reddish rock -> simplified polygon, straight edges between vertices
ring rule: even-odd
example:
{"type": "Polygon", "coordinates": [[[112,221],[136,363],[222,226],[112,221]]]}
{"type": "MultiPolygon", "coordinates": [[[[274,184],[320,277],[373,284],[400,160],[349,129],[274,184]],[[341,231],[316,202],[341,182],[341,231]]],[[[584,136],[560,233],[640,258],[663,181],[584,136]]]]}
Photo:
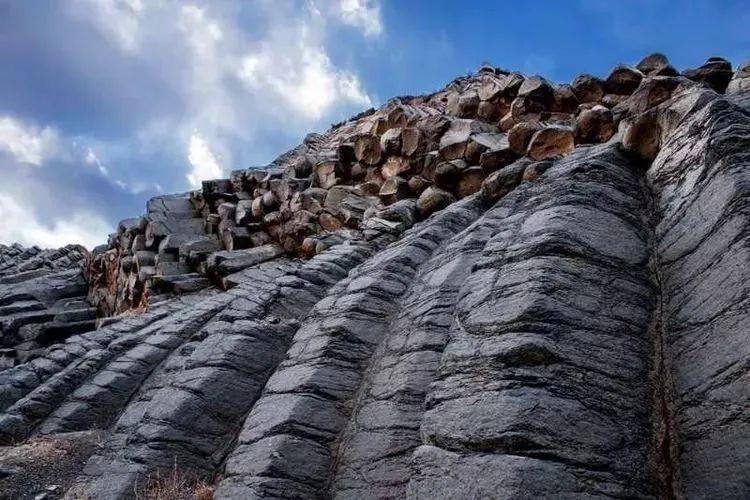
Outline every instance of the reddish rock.
{"type": "Polygon", "coordinates": [[[538,131],[532,137],[527,150],[527,155],[535,160],[541,160],[555,156],[571,152],[574,148],[574,138],[572,130],[568,127],[555,126],[551,126],[538,131]]]}

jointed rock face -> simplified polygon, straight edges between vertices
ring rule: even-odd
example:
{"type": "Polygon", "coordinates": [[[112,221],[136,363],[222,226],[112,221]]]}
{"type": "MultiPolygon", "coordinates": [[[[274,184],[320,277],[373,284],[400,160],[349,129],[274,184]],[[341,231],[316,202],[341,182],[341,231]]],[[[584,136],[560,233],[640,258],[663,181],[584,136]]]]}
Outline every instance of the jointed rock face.
{"type": "MultiPolygon", "coordinates": [[[[87,258],[88,302],[109,318],[95,329],[12,361],[0,374],[0,441],[13,444],[36,436],[99,429],[106,436],[77,478],[66,484],[68,498],[129,498],[148,488],[157,472],[177,469],[187,477],[212,481],[215,498],[609,498],[747,498],[750,494],[750,345],[748,334],[750,284],[750,69],[716,58],[681,74],[657,53],[633,67],[618,66],[604,79],[582,74],[567,86],[486,67],[432,95],[398,98],[306,140],[265,168],[234,171],[230,179],[206,181],[201,191],[152,199],[143,217],[123,221],[108,243],[87,258]]],[[[0,317],[6,346],[15,348],[21,328],[47,329],[49,320],[18,320],[28,311],[44,311],[54,324],[60,298],[85,294],[84,285],[63,295],[38,294],[81,278],[79,269],[50,265],[37,277],[17,262],[24,248],[0,248],[0,317]]],[[[61,251],[72,264],[84,255],[69,248],[61,251]]]]}

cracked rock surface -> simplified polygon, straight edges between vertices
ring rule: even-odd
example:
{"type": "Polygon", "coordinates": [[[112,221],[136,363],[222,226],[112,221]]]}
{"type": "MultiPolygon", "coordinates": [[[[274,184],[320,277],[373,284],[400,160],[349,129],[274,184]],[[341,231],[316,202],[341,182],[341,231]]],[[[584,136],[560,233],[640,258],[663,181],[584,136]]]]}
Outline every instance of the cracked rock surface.
{"type": "MultiPolygon", "coordinates": [[[[583,74],[569,86],[486,67],[428,96],[404,98],[339,125],[280,157],[271,169],[238,171],[229,179],[207,181],[202,191],[150,200],[145,217],[123,221],[107,246],[92,252],[85,267],[89,287],[76,267],[22,265],[42,251],[0,247],[0,319],[5,329],[24,314],[48,310],[74,276],[81,280],[76,292],[108,317],[94,330],[68,333],[0,371],[0,443],[7,445],[96,432],[98,441],[64,485],[66,498],[137,498],[158,474],[176,470],[186,478],[210,482],[216,499],[279,498],[748,498],[750,494],[750,223],[750,71],[717,57],[681,74],[661,54],[653,54],[634,67],[619,66],[603,79],[583,74]]],[[[17,492],[12,473],[0,483],[17,492]]]]}

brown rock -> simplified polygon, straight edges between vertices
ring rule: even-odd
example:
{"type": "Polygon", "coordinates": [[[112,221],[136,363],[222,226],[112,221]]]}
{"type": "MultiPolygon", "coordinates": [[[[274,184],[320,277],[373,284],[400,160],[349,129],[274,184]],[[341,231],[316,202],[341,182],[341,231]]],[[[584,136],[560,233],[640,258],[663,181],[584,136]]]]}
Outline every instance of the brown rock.
{"type": "Polygon", "coordinates": [[[527,162],[523,160],[520,160],[505,168],[499,170],[489,175],[482,184],[480,192],[482,199],[488,202],[492,202],[508,193],[517,186],[521,182],[527,162]]]}
{"type": "Polygon", "coordinates": [[[250,233],[246,227],[231,227],[223,229],[221,234],[221,238],[223,245],[226,250],[235,250],[253,247],[253,243],[250,237],[250,233]]]}
{"type": "Polygon", "coordinates": [[[501,106],[500,102],[496,100],[491,101],[482,101],[479,106],[477,112],[477,118],[484,121],[492,123],[497,123],[507,111],[507,107],[501,106]]]}
{"type": "Polygon", "coordinates": [[[500,84],[502,96],[503,95],[506,97],[512,98],[516,97],[520,88],[524,81],[524,77],[520,73],[514,72],[505,76],[502,80],[500,84]]]}
{"type": "Polygon", "coordinates": [[[645,75],[653,76],[655,75],[668,76],[677,76],[678,72],[671,66],[666,56],[660,53],[653,53],[643,58],[635,67],[645,75]]]}
{"type": "Polygon", "coordinates": [[[630,97],[627,102],[628,109],[630,114],[638,114],[646,111],[669,99],[674,91],[682,81],[695,85],[683,78],[673,77],[664,77],[658,76],[651,78],[646,78],[630,97]]]}
{"type": "Polygon", "coordinates": [[[625,124],[624,129],[622,143],[623,148],[634,153],[647,161],[653,160],[656,156],[660,148],[661,132],[657,117],[656,110],[650,112],[644,113],[635,117],[631,122],[625,124]]]}
{"type": "Polygon", "coordinates": [[[407,173],[411,168],[411,161],[409,158],[400,156],[390,156],[386,161],[381,168],[382,175],[386,178],[407,173]]]}
{"type": "Polygon", "coordinates": [[[342,220],[335,216],[326,212],[324,212],[319,215],[318,222],[322,228],[326,231],[332,232],[342,228],[344,224],[342,220]]]}
{"type": "Polygon", "coordinates": [[[235,204],[231,203],[221,203],[217,208],[217,213],[222,221],[225,220],[232,219],[233,221],[235,214],[235,204]]]}
{"type": "Polygon", "coordinates": [[[572,89],[570,85],[558,85],[553,88],[553,102],[551,106],[551,111],[559,113],[566,113],[571,114],[575,112],[579,104],[579,101],[572,89]]]}
{"type": "Polygon", "coordinates": [[[495,171],[514,162],[519,156],[519,154],[512,150],[506,138],[506,143],[503,147],[493,150],[485,151],[480,157],[479,164],[486,173],[490,173],[495,171]]]}
{"type": "Polygon", "coordinates": [[[542,160],[554,156],[569,153],[574,149],[574,138],[572,130],[568,127],[556,126],[550,126],[538,131],[533,135],[529,144],[527,152],[528,156],[535,160],[542,160]]]}
{"type": "Polygon", "coordinates": [[[500,129],[504,132],[508,132],[513,126],[517,124],[513,117],[512,113],[509,110],[502,118],[500,121],[500,129]]]}
{"type": "Polygon", "coordinates": [[[278,209],[280,203],[279,198],[273,191],[269,190],[263,194],[261,198],[265,211],[269,212],[278,209]]]}
{"type": "Polygon", "coordinates": [[[310,188],[300,193],[300,198],[301,208],[314,214],[321,212],[329,191],[321,188],[310,188]]]}
{"type": "Polygon", "coordinates": [[[526,121],[539,121],[542,113],[545,109],[544,105],[540,102],[527,97],[520,96],[512,101],[510,111],[514,121],[518,123],[526,121]]]}
{"type": "Polygon", "coordinates": [[[606,94],[601,100],[601,105],[611,109],[617,106],[626,101],[629,97],[628,95],[612,94],[606,94]]]}
{"type": "Polygon", "coordinates": [[[594,76],[586,74],[583,74],[576,77],[571,84],[571,89],[577,98],[581,103],[590,102],[599,102],[605,94],[604,85],[604,81],[594,76]]]}
{"type": "Polygon", "coordinates": [[[574,130],[574,138],[576,144],[602,143],[608,141],[615,133],[615,126],[613,114],[609,109],[601,105],[597,105],[590,109],[582,111],[577,118],[574,130]]]}
{"type": "Polygon", "coordinates": [[[376,165],[381,162],[382,155],[379,138],[374,135],[364,134],[356,137],[354,144],[354,151],[356,159],[360,162],[369,166],[376,165]]]}
{"type": "Polygon", "coordinates": [[[543,77],[535,75],[525,79],[519,88],[517,96],[520,97],[526,97],[538,103],[544,108],[550,106],[554,99],[554,92],[552,86],[543,77]]]}
{"type": "Polygon", "coordinates": [[[634,68],[623,65],[619,65],[613,69],[605,81],[605,88],[608,94],[629,95],[637,88],[643,78],[643,73],[634,68]]]}
{"type": "Polygon", "coordinates": [[[477,192],[481,187],[482,183],[488,175],[481,166],[476,166],[474,167],[470,167],[463,171],[456,190],[456,193],[459,198],[463,198],[477,192]]]}
{"type": "Polygon", "coordinates": [[[459,118],[473,118],[476,116],[480,100],[477,91],[472,89],[458,95],[451,96],[446,107],[446,112],[448,115],[455,116],[459,118]]]}
{"type": "Polygon", "coordinates": [[[390,204],[402,199],[409,197],[410,193],[408,182],[403,178],[399,176],[391,176],[383,184],[380,190],[379,195],[382,201],[386,204],[390,204]]]}
{"type": "Polygon", "coordinates": [[[401,134],[401,154],[404,156],[411,156],[421,152],[423,145],[423,140],[422,133],[417,127],[407,127],[402,129],[401,134]]]}
{"type": "Polygon", "coordinates": [[[452,190],[458,182],[463,172],[467,167],[466,162],[462,160],[452,160],[450,161],[441,163],[436,167],[434,175],[434,181],[437,186],[444,189],[452,190]]]}
{"type": "Polygon", "coordinates": [[[339,182],[336,171],[339,163],[335,160],[324,160],[315,165],[314,174],[315,179],[314,184],[316,186],[324,189],[328,189],[339,182]]]}
{"type": "Polygon", "coordinates": [[[704,83],[720,94],[725,92],[732,77],[732,68],[730,62],[720,57],[710,57],[707,62],[698,68],[685,70],[682,74],[691,80],[698,82],[704,83]]]}
{"type": "Polygon", "coordinates": [[[437,211],[441,210],[455,201],[455,197],[450,193],[434,186],[430,186],[420,195],[417,201],[417,209],[421,217],[426,217],[437,211]]]}
{"type": "Polygon", "coordinates": [[[309,258],[316,254],[316,249],[317,245],[320,240],[318,238],[310,236],[304,239],[301,244],[299,250],[301,256],[309,258]]]}
{"type": "Polygon", "coordinates": [[[411,191],[415,196],[419,196],[430,184],[428,180],[423,177],[419,175],[415,175],[408,180],[408,184],[411,191]]]}
{"type": "Polygon", "coordinates": [[[518,155],[525,155],[529,142],[534,134],[542,128],[538,123],[530,122],[521,122],[510,129],[507,137],[510,149],[518,155]]]}
{"type": "Polygon", "coordinates": [[[552,161],[541,161],[539,162],[535,162],[528,164],[524,170],[522,178],[522,182],[533,182],[538,178],[555,163],[552,161]]]}
{"type": "Polygon", "coordinates": [[[469,165],[478,165],[480,160],[481,154],[486,151],[499,149],[507,147],[507,135],[493,132],[485,132],[472,134],[466,146],[464,157],[466,161],[469,165]]]}
{"type": "Polygon", "coordinates": [[[367,181],[357,185],[357,188],[361,196],[378,196],[382,184],[371,181],[367,181]]]}
{"type": "Polygon", "coordinates": [[[380,139],[380,146],[383,153],[387,155],[398,155],[401,153],[402,145],[402,140],[401,136],[402,130],[400,127],[395,127],[384,132],[380,139]]]}

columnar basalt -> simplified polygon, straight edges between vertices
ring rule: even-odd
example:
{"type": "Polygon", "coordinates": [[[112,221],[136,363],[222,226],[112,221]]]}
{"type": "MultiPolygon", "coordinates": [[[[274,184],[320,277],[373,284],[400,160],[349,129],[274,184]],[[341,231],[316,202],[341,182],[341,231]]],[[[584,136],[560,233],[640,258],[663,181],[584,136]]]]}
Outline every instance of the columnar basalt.
{"type": "MultiPolygon", "coordinates": [[[[18,323],[33,299],[52,310],[63,297],[83,296],[107,318],[98,330],[66,333],[0,373],[0,441],[10,444],[41,436],[97,429],[101,442],[77,477],[64,484],[68,498],[133,498],[145,491],[157,475],[172,471],[213,484],[215,498],[744,498],[750,496],[750,394],[748,204],[750,185],[750,70],[714,56],[698,68],[678,72],[662,54],[652,54],[633,67],[620,65],[603,78],[583,74],[567,85],[486,66],[430,95],[398,98],[315,135],[265,167],[237,170],[227,179],[205,181],[200,191],[154,198],[142,217],[122,221],[108,243],[86,258],[87,291],[79,268],[54,265],[63,257],[44,256],[49,265],[29,264],[41,250],[0,247],[0,287],[3,326],[18,323]]],[[[81,266],[85,251],[59,250],[81,266]]]]}

